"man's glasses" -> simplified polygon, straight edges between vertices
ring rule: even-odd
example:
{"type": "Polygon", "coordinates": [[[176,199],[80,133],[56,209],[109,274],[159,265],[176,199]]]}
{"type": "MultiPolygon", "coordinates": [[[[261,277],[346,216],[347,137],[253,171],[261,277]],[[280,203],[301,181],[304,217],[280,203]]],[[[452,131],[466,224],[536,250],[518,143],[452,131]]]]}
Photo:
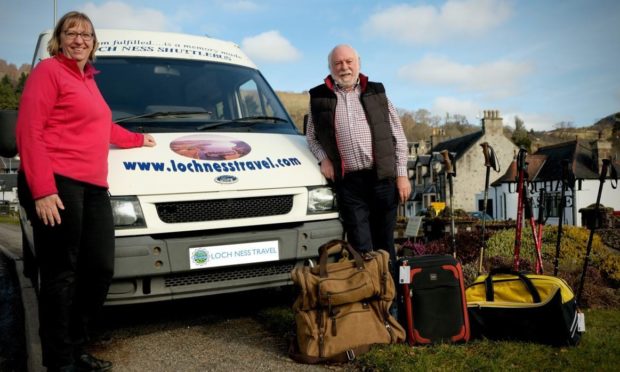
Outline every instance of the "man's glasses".
{"type": "Polygon", "coordinates": [[[72,40],[78,37],[79,36],[85,41],[90,41],[92,40],[94,35],[93,33],[83,32],[68,31],[64,31],[65,36],[69,39],[72,40]]]}

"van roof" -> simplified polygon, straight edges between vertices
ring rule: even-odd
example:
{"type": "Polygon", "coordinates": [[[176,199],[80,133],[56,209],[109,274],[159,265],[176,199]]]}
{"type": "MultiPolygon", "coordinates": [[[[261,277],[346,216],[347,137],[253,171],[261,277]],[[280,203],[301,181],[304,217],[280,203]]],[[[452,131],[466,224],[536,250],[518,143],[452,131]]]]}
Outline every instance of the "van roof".
{"type": "MultiPolygon", "coordinates": [[[[169,58],[208,61],[233,64],[256,68],[256,66],[235,43],[203,36],[168,32],[133,30],[111,29],[97,29],[96,33],[99,41],[99,47],[96,53],[97,58],[114,56],[133,57],[169,58]]],[[[53,30],[47,30],[41,34],[33,63],[48,57],[47,48],[47,43],[51,36],[53,30]]]]}

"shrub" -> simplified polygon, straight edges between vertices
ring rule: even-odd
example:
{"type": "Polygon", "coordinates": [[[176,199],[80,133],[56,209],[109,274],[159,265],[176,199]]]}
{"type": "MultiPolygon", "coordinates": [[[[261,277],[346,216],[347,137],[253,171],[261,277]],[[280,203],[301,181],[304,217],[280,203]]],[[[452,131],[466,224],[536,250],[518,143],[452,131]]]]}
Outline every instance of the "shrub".
{"type": "MultiPolygon", "coordinates": [[[[481,244],[481,240],[478,232],[466,231],[459,231],[455,236],[456,249],[459,260],[464,264],[477,261],[479,257],[479,252],[481,244]]],[[[417,243],[405,243],[402,248],[410,248],[408,250],[403,251],[406,256],[409,251],[412,255],[435,254],[452,254],[452,238],[450,234],[446,234],[438,239],[430,241],[425,244],[417,243]]]]}
{"type": "MultiPolygon", "coordinates": [[[[563,229],[563,235],[561,240],[559,261],[560,269],[570,271],[577,270],[582,267],[586,251],[587,243],[589,236],[589,230],[583,228],[571,226],[565,226],[563,229]]],[[[488,256],[512,257],[514,251],[515,229],[507,229],[496,233],[488,240],[487,247],[488,256]]],[[[557,226],[547,226],[544,231],[541,251],[544,262],[553,264],[556,252],[557,230],[557,226]]],[[[522,235],[522,241],[520,253],[520,258],[534,263],[536,257],[532,235],[530,229],[524,229],[522,235]]],[[[597,267],[601,267],[602,261],[609,259],[609,251],[602,245],[599,237],[595,234],[593,239],[590,259],[590,263],[597,267]]],[[[620,272],[610,271],[610,277],[614,277],[619,276],[620,272]]]]}
{"type": "Polygon", "coordinates": [[[615,249],[620,249],[620,226],[612,229],[596,229],[597,234],[601,237],[602,242],[609,247],[615,249]]]}
{"type": "MultiPolygon", "coordinates": [[[[586,284],[582,293],[583,304],[602,306],[608,306],[618,303],[618,291],[614,289],[620,282],[620,255],[615,254],[602,244],[599,236],[595,234],[593,238],[588,272],[586,276],[586,284]]],[[[583,267],[590,230],[581,227],[564,226],[560,247],[559,266],[559,274],[577,290],[583,267]]],[[[487,267],[512,267],[515,235],[515,229],[507,229],[496,233],[487,241],[487,267]]],[[[543,235],[542,254],[545,273],[553,273],[558,226],[546,226],[543,235]]],[[[523,228],[522,243],[520,254],[520,270],[533,271],[536,259],[531,230],[523,228]]]]}

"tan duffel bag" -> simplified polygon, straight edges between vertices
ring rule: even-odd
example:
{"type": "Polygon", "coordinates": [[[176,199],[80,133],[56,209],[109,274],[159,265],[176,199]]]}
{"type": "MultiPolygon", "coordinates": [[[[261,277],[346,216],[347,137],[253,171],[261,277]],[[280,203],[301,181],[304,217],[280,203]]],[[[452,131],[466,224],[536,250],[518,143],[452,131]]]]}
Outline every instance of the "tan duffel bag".
{"type": "Polygon", "coordinates": [[[327,243],[319,248],[319,265],[315,267],[297,267],[291,273],[292,279],[298,289],[298,296],[293,306],[296,324],[296,337],[293,341],[290,354],[293,359],[305,363],[338,362],[353,360],[355,356],[367,351],[373,345],[403,342],[405,338],[405,330],[388,311],[395,296],[395,287],[389,268],[389,254],[383,250],[371,252],[362,256],[345,241],[335,240],[327,243]],[[338,252],[343,256],[339,261],[328,263],[328,255],[338,252]]]}

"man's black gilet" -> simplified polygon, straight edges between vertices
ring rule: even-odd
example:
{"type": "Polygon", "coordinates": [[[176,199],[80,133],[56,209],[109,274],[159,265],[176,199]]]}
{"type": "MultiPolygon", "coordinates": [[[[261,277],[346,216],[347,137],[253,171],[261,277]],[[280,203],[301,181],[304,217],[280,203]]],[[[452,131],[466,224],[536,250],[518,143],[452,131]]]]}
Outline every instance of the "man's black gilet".
{"type": "MultiPolygon", "coordinates": [[[[389,112],[385,89],[381,83],[367,82],[362,88],[360,98],[372,136],[374,162],[378,179],[395,178],[395,149],[390,127],[389,112]]],[[[343,178],[343,167],[342,162],[335,138],[335,125],[334,121],[337,102],[337,98],[335,94],[325,83],[310,90],[311,112],[315,128],[316,138],[334,165],[336,178],[343,178]]]]}

